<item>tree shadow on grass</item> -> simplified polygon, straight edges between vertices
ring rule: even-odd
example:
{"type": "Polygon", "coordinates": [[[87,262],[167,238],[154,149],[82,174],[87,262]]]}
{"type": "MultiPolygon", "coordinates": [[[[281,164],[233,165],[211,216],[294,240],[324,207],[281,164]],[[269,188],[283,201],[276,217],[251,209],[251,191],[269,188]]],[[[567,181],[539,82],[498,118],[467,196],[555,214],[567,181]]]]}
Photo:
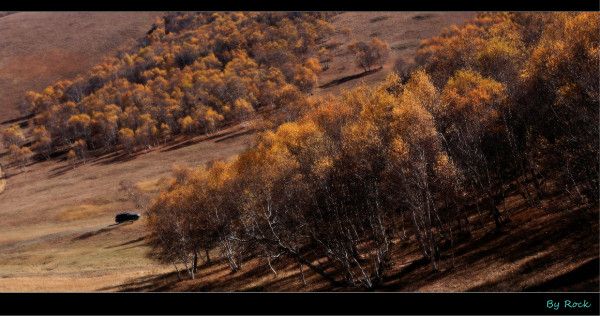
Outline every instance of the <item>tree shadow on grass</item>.
{"type": "Polygon", "coordinates": [[[363,77],[373,74],[382,70],[382,67],[379,67],[379,68],[368,70],[361,73],[350,75],[336,79],[333,80],[327,83],[320,86],[319,87],[319,88],[324,89],[339,85],[343,83],[363,77]]]}
{"type": "Polygon", "coordinates": [[[256,131],[252,129],[244,130],[242,129],[241,131],[234,133],[230,133],[230,134],[226,136],[215,140],[215,143],[218,143],[223,142],[228,140],[246,135],[252,134],[252,133],[256,131]]]}
{"type": "MultiPolygon", "coordinates": [[[[190,279],[187,272],[180,270],[180,275],[176,271],[165,273],[139,277],[128,281],[121,285],[105,288],[100,290],[123,291],[123,292],[138,291],[190,291],[194,292],[221,291],[295,291],[307,289],[316,290],[334,290],[327,281],[304,266],[301,274],[298,264],[288,258],[283,257],[270,262],[278,274],[274,274],[264,258],[248,258],[242,262],[240,269],[235,272],[231,271],[226,258],[222,257],[209,263],[200,264],[194,280],[190,279]],[[303,279],[308,283],[305,287],[303,279]]],[[[322,267],[326,270],[331,268],[326,262],[322,267]]]]}
{"type": "Polygon", "coordinates": [[[598,272],[600,269],[600,263],[599,258],[594,258],[580,265],[574,269],[536,285],[530,286],[523,290],[530,292],[549,291],[588,291],[592,289],[597,292],[599,287],[598,280],[598,272]]]}
{"type": "Polygon", "coordinates": [[[247,134],[253,132],[253,130],[247,130],[243,127],[235,129],[229,130],[224,130],[218,131],[212,134],[206,134],[199,136],[185,139],[162,149],[161,152],[167,152],[187,147],[203,142],[213,140],[216,142],[220,142],[226,139],[235,137],[247,134]]]}
{"type": "Polygon", "coordinates": [[[119,227],[132,224],[134,222],[125,222],[123,223],[119,223],[111,224],[105,227],[98,230],[87,232],[78,236],[74,238],[73,237],[73,241],[84,240],[101,234],[109,232],[118,228],[119,227]]]}
{"type": "Polygon", "coordinates": [[[48,178],[55,178],[65,174],[70,171],[84,164],[83,161],[77,161],[75,162],[69,163],[65,165],[55,167],[50,170],[48,178]]]}
{"type": "Polygon", "coordinates": [[[117,163],[127,162],[135,159],[139,156],[145,154],[146,152],[145,150],[141,150],[131,153],[125,152],[127,151],[121,150],[123,151],[118,152],[113,155],[111,155],[111,158],[105,158],[98,162],[99,163],[105,165],[107,165],[117,163]]]}
{"type": "Polygon", "coordinates": [[[217,133],[210,135],[205,135],[194,137],[189,138],[185,138],[182,140],[174,143],[165,148],[161,149],[161,152],[167,152],[191,146],[199,143],[217,138],[221,136],[233,133],[234,131],[229,131],[221,133],[217,132],[217,133]]]}
{"type": "MultiPolygon", "coordinates": [[[[142,241],[146,239],[146,236],[141,236],[143,237],[136,238],[122,243],[105,247],[103,248],[108,249],[116,248],[120,247],[134,244],[142,241]]],[[[113,225],[115,225],[114,223],[113,225]]]]}
{"type": "Polygon", "coordinates": [[[17,123],[20,123],[34,117],[35,114],[29,114],[23,116],[11,119],[5,120],[1,122],[0,121],[0,125],[5,125],[17,123]]]}
{"type": "Polygon", "coordinates": [[[156,274],[139,277],[127,282],[124,285],[110,286],[98,289],[98,291],[107,291],[130,292],[155,291],[166,291],[173,285],[180,281],[180,279],[177,272],[171,272],[167,273],[161,274],[156,274]]]}

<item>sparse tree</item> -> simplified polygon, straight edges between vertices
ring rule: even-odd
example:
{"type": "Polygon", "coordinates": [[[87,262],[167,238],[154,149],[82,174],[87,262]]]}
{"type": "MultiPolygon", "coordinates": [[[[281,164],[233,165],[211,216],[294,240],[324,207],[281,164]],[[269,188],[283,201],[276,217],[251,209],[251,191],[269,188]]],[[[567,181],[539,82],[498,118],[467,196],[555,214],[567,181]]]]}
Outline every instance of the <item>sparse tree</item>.
{"type": "Polygon", "coordinates": [[[28,147],[20,147],[16,145],[12,144],[14,145],[10,145],[8,149],[11,162],[14,165],[21,169],[29,162],[33,153],[32,152],[28,147]]]}
{"type": "Polygon", "coordinates": [[[357,66],[361,67],[365,72],[370,71],[374,66],[382,67],[387,60],[389,56],[389,45],[383,41],[377,38],[373,38],[370,42],[355,42],[348,46],[348,49],[355,55],[355,59],[357,66]]]}
{"type": "Polygon", "coordinates": [[[123,145],[125,151],[129,154],[130,154],[134,151],[135,147],[135,135],[134,131],[128,128],[122,128],[119,132],[119,139],[120,141],[123,145]]]}
{"type": "Polygon", "coordinates": [[[2,130],[1,131],[0,136],[2,136],[2,140],[4,144],[5,147],[8,148],[12,145],[14,145],[18,146],[25,141],[25,137],[21,129],[18,124],[14,124],[2,130]]]}

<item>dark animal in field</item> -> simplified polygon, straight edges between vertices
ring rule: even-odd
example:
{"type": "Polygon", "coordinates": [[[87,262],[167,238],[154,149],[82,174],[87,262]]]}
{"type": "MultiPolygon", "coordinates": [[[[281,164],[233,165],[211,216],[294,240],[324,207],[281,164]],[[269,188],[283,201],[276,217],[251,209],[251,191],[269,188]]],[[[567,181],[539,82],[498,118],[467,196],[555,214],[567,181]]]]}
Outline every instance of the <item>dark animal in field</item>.
{"type": "Polygon", "coordinates": [[[140,215],[136,213],[128,212],[124,212],[116,215],[115,219],[116,223],[121,223],[129,221],[134,221],[139,219],[140,215]]]}

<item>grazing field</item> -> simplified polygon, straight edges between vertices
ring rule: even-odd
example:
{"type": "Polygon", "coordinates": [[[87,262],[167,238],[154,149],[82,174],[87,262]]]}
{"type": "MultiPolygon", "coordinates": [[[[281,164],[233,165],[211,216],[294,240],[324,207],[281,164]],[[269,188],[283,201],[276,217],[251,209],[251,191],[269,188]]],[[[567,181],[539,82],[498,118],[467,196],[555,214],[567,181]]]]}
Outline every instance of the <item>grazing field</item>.
{"type": "MultiPolygon", "coordinates": [[[[315,291],[348,290],[353,288],[332,285],[319,275],[286,259],[274,260],[270,269],[264,259],[244,258],[238,271],[232,273],[226,259],[221,257],[219,249],[210,250],[210,261],[202,254],[195,280],[188,279],[185,271],[176,271],[173,265],[159,263],[149,257],[147,218],[143,211],[140,221],[114,225],[114,214],[126,210],[139,211],[136,202],[147,203],[172,182],[174,165],[196,166],[234,158],[255,143],[261,117],[252,116],[247,121],[230,125],[214,133],[197,136],[176,136],[169,142],[129,155],[122,150],[96,155],[74,162],[61,153],[49,160],[32,162],[22,167],[8,166],[8,152],[0,148],[0,291],[315,291]],[[129,190],[133,188],[138,193],[133,199],[129,190]]],[[[435,273],[423,257],[412,229],[391,242],[391,265],[376,291],[558,291],[598,290],[599,250],[598,204],[576,205],[563,191],[556,190],[544,197],[538,207],[532,207],[514,187],[498,207],[511,221],[498,230],[491,219],[472,208],[467,217],[474,227],[471,240],[458,240],[453,250],[442,252],[443,263],[435,273]]],[[[160,13],[9,13],[0,12],[0,123],[3,128],[20,118],[19,108],[26,90],[40,90],[56,80],[74,78],[108,56],[143,37],[160,13]]],[[[337,15],[331,20],[337,31],[323,43],[331,49],[331,57],[319,77],[314,96],[335,95],[360,84],[373,85],[381,81],[393,70],[399,57],[410,65],[421,40],[439,34],[443,28],[465,21],[476,13],[400,12],[348,12],[337,15]],[[356,40],[368,41],[376,36],[390,45],[390,57],[381,68],[365,72],[356,65],[347,45],[356,40]]]]}

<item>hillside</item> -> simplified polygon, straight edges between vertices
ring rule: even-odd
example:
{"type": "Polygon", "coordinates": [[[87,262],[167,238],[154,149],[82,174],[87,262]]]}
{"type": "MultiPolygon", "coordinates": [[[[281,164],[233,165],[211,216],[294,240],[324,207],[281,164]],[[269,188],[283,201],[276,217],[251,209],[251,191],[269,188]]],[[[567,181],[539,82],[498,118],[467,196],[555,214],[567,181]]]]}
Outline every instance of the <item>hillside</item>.
{"type": "MultiPolygon", "coordinates": [[[[157,242],[157,226],[170,228],[170,223],[186,219],[190,212],[172,219],[169,206],[176,205],[183,209],[242,209],[259,213],[262,193],[282,189],[285,193],[263,201],[270,206],[317,204],[302,211],[309,216],[322,200],[307,201],[308,192],[341,187],[342,199],[332,194],[327,202],[361,206],[369,217],[376,203],[407,206],[403,200],[411,198],[398,179],[383,171],[391,165],[406,179],[417,176],[407,173],[421,157],[409,155],[397,142],[390,146],[380,130],[392,125],[413,148],[432,143],[426,158],[436,171],[427,170],[434,196],[452,196],[464,217],[445,226],[428,227],[432,234],[458,234],[440,238],[438,271],[434,271],[420,244],[420,227],[414,228],[409,216],[396,217],[387,210],[381,211],[389,228],[381,230],[389,246],[390,264],[373,289],[381,291],[501,291],[598,290],[598,203],[571,192],[587,187],[587,175],[575,174],[582,185],[564,181],[559,169],[522,176],[501,174],[491,180],[500,182],[501,199],[493,206],[508,219],[501,228],[487,211],[486,192],[458,193],[459,182],[474,177],[467,172],[457,181],[458,170],[470,162],[440,144],[431,130],[463,114],[445,117],[423,101],[439,97],[448,103],[471,104],[455,96],[462,90],[484,107],[501,103],[499,83],[472,73],[458,71],[447,86],[433,92],[431,81],[447,79],[435,65],[467,50],[456,33],[433,39],[418,52],[419,41],[442,34],[442,29],[474,17],[476,13],[433,13],[347,12],[331,17],[332,33],[314,45],[329,47],[330,58],[321,59],[322,72],[309,61],[313,46],[290,58],[302,66],[289,70],[290,63],[252,62],[242,53],[218,52],[234,67],[232,72],[208,59],[195,63],[185,60],[186,44],[199,45],[193,37],[214,32],[208,25],[185,19],[159,26],[152,49],[163,59],[150,79],[137,77],[139,66],[152,59],[134,44],[147,36],[156,14],[144,13],[17,13],[0,17],[0,33],[13,44],[0,47],[0,86],[10,93],[0,95],[9,106],[0,108],[0,122],[18,118],[16,108],[27,89],[39,91],[59,80],[90,76],[92,67],[122,48],[131,52],[108,66],[106,86],[89,94],[93,97],[75,104],[61,96],[51,97],[74,115],[96,112],[109,102],[136,107],[180,131],[149,141],[135,137],[135,145],[113,142],[95,142],[100,138],[70,128],[69,117],[38,116],[50,126],[63,118],[65,126],[54,126],[54,131],[71,131],[74,136],[66,141],[56,136],[57,149],[48,160],[38,158],[18,166],[9,162],[9,152],[0,152],[0,218],[0,291],[302,291],[357,290],[353,285],[334,285],[290,256],[278,255],[281,249],[261,240],[246,248],[233,248],[240,256],[227,257],[222,241],[233,239],[208,240],[210,260],[200,251],[199,268],[193,281],[184,269],[185,260],[171,259],[179,244],[166,248],[157,242]],[[375,36],[390,44],[390,56],[381,69],[363,73],[347,47],[356,40],[368,41],[375,36]],[[282,90],[331,97],[329,101],[308,100],[309,113],[289,115],[284,98],[273,108],[261,106],[261,95],[282,90]],[[432,79],[420,72],[406,85],[389,76],[399,57],[411,63],[420,56],[432,79]],[[179,109],[173,106],[201,99],[222,117],[218,126],[192,124],[205,119],[194,107],[179,109]],[[115,212],[147,208],[154,214],[166,214],[160,226],[144,212],[140,221],[121,225],[113,225],[115,212]],[[253,111],[232,115],[228,107],[239,103],[240,85],[220,86],[233,71],[254,98],[244,95],[253,111]],[[265,64],[283,69],[271,91],[247,79],[267,75],[265,64]],[[166,104],[178,119],[167,120],[154,101],[170,92],[166,104]],[[283,127],[258,138],[259,131],[279,122],[284,113],[291,116],[283,127]],[[83,137],[90,148],[83,154],[66,154],[83,137]],[[536,202],[531,200],[540,177],[548,177],[536,202]],[[396,193],[378,201],[379,193],[367,191],[374,187],[396,193]],[[127,80],[156,83],[156,92],[127,80]],[[461,239],[465,217],[471,238],[461,239]],[[292,184],[285,181],[285,172],[296,173],[292,184]],[[442,58],[424,58],[429,49],[442,58]],[[371,204],[358,197],[369,195],[376,197],[371,204]],[[213,94],[190,93],[190,86],[213,94]],[[208,90],[207,78],[220,83],[208,90]],[[230,259],[239,260],[240,267],[234,269],[230,259]],[[447,239],[457,243],[448,251],[447,239]],[[366,84],[344,96],[340,93],[366,84]],[[412,104],[406,113],[399,105],[412,104]],[[389,161],[385,168],[373,162],[389,161]],[[163,255],[162,262],[148,257],[163,255]],[[40,28],[45,34],[29,35],[40,28]],[[382,152],[399,154],[391,159],[382,152]],[[172,27],[171,35],[160,33],[172,27]],[[373,185],[369,181],[389,181],[373,185]],[[346,188],[343,183],[359,183],[346,188]]],[[[359,261],[368,264],[380,248],[375,232],[353,246],[359,261]]],[[[553,147],[547,146],[530,153],[537,166],[552,166],[553,147]]],[[[337,269],[331,258],[316,250],[306,264],[322,265],[328,273],[337,269]]],[[[250,227],[269,232],[280,229],[279,223],[306,219],[283,216],[283,220],[250,227]]],[[[136,134],[142,125],[119,112],[119,124],[136,134]]],[[[210,234],[211,218],[197,218],[202,233],[210,234]]],[[[500,134],[504,125],[483,125],[486,132],[500,134]]],[[[316,220],[322,234],[338,226],[316,220]]],[[[232,225],[239,232],[242,225],[254,225],[242,220],[232,225]]],[[[528,68],[530,74],[542,74],[541,66],[528,68]]],[[[578,109],[574,103],[564,102],[563,110],[578,109]]],[[[542,122],[532,130],[547,132],[542,122]]],[[[471,67],[485,73],[489,65],[471,67]]],[[[493,161],[508,166],[510,158],[493,161]]],[[[493,138],[506,151],[509,145],[493,138]]],[[[573,149],[571,158],[583,154],[573,149]]],[[[453,215],[440,213],[444,221],[453,215]]],[[[482,111],[475,117],[488,118],[482,111]]],[[[501,46],[501,53],[513,52],[501,46]]],[[[531,142],[523,142],[523,151],[531,142]]]]}
{"type": "MultiPolygon", "coordinates": [[[[430,265],[423,261],[419,249],[408,245],[414,241],[414,235],[408,240],[397,239],[393,241],[395,249],[392,255],[394,265],[377,291],[429,292],[501,291],[597,291],[599,286],[598,269],[600,268],[597,236],[600,232],[596,220],[600,214],[599,208],[571,208],[565,196],[556,195],[542,201],[547,211],[529,207],[521,197],[516,194],[508,198],[502,210],[511,217],[511,223],[501,232],[493,230],[493,223],[484,219],[485,225],[473,230],[473,240],[458,244],[454,252],[446,255],[447,263],[437,272],[432,273],[430,265]]],[[[314,272],[299,269],[297,265],[285,260],[278,260],[271,262],[277,272],[276,276],[256,258],[243,263],[243,270],[237,273],[230,273],[228,264],[223,260],[207,263],[203,260],[200,272],[195,280],[180,280],[173,270],[158,274],[133,278],[118,286],[109,287],[105,290],[130,291],[338,291],[352,291],[352,288],[333,286],[314,272]]],[[[479,222],[478,214],[473,214],[470,220],[479,222]]]]}
{"type": "Polygon", "coordinates": [[[128,200],[126,193],[119,189],[122,181],[129,181],[152,193],[161,186],[161,181],[171,174],[171,166],[175,163],[191,165],[203,164],[216,159],[228,158],[248,147],[253,137],[244,126],[234,126],[210,137],[200,136],[196,138],[179,140],[132,158],[123,160],[109,154],[73,167],[71,163],[64,161],[48,161],[25,167],[23,171],[8,177],[6,190],[0,196],[0,264],[0,291],[88,291],[99,290],[104,287],[115,287],[130,279],[170,271],[172,267],[160,265],[146,258],[145,236],[146,236],[145,218],[130,225],[114,226],[114,214],[121,210],[135,208],[135,204],[128,200]]]}
{"type": "Polygon", "coordinates": [[[14,12],[0,13],[0,37],[2,41],[0,48],[0,102],[0,123],[20,117],[19,107],[24,100],[26,90],[41,90],[56,80],[73,78],[86,71],[106,57],[112,55],[120,48],[128,45],[140,38],[149,30],[159,13],[135,13],[131,12],[113,13],[91,12],[14,12]]]}
{"type": "MultiPolygon", "coordinates": [[[[157,181],[170,174],[172,163],[202,164],[213,159],[231,157],[246,148],[253,138],[253,132],[232,127],[233,133],[227,128],[221,138],[218,133],[209,141],[198,141],[186,138],[141,154],[130,160],[119,160],[109,155],[71,169],[67,162],[54,160],[30,165],[20,171],[10,168],[7,180],[7,190],[0,195],[0,208],[8,221],[2,221],[0,239],[2,275],[0,290],[25,291],[67,290],[72,291],[107,289],[114,290],[122,283],[141,277],[152,277],[170,271],[173,267],[160,265],[146,258],[147,247],[144,241],[146,235],[144,221],[121,227],[110,226],[115,212],[133,206],[119,189],[119,182],[127,179],[155,190],[157,181]],[[23,195],[34,198],[23,199],[23,195]],[[81,235],[89,238],[78,239],[81,235]],[[22,261],[30,262],[23,266],[22,261]],[[92,259],[85,259],[92,254],[92,259]]],[[[56,67],[56,72],[49,72],[46,80],[37,82],[40,71],[46,71],[48,66],[40,67],[32,66],[31,72],[38,74],[22,79],[26,86],[8,85],[11,97],[22,96],[27,89],[39,90],[57,79],[70,79],[88,69],[118,45],[110,46],[108,51],[97,43],[76,42],[82,46],[70,45],[69,49],[88,50],[83,56],[95,56],[96,60],[85,63],[48,63],[56,67]]],[[[124,27],[122,20],[138,20],[138,35],[130,34],[130,38],[141,38],[149,28],[144,29],[144,23],[152,24],[153,18],[145,15],[120,19],[125,13],[112,14],[86,13],[45,14],[21,13],[12,15],[13,19],[19,18],[31,20],[40,26],[45,20],[58,21],[69,17],[76,24],[94,17],[114,26],[106,29],[117,34],[129,34],[119,30],[124,27]]],[[[47,37],[56,41],[43,40],[44,49],[35,47],[31,34],[24,33],[10,40],[28,42],[27,50],[36,51],[39,59],[44,57],[43,50],[53,51],[62,46],[63,34],[82,33],[77,29],[56,23],[61,26],[47,29],[47,37]]],[[[351,37],[362,38],[378,30],[383,22],[395,24],[408,29],[413,27],[412,13],[399,13],[379,23],[369,23],[367,28],[350,32],[351,37]]],[[[379,13],[341,13],[333,22],[337,28],[347,28],[349,21],[368,21],[379,13]]],[[[447,21],[444,14],[439,15],[440,22],[434,26],[427,23],[421,26],[425,32],[420,38],[437,33],[441,27],[460,21],[459,16],[471,15],[449,13],[447,21]]],[[[318,82],[323,82],[355,72],[353,64],[343,72],[325,71],[318,82]]],[[[350,39],[342,39],[344,44],[337,48],[333,64],[348,63],[349,57],[343,52],[350,39]]],[[[110,38],[98,29],[104,27],[97,20],[84,38],[110,38]]],[[[24,27],[13,23],[13,31],[25,32],[24,27]]],[[[24,58],[21,54],[5,52],[10,58],[24,58]]],[[[350,87],[359,81],[349,81],[344,86],[350,87]]],[[[29,76],[29,72],[19,72],[20,76],[29,76]]],[[[0,23],[5,23],[10,16],[5,16],[0,23]]],[[[7,113],[17,113],[7,107],[7,113]]]]}
{"type": "Polygon", "coordinates": [[[414,62],[414,57],[421,40],[437,35],[444,28],[454,24],[459,24],[476,15],[475,12],[370,12],[345,12],[334,17],[332,22],[339,31],[326,42],[325,46],[331,48],[332,61],[328,65],[328,69],[323,72],[319,79],[319,85],[330,85],[325,88],[319,89],[318,93],[333,94],[339,93],[341,89],[348,89],[360,83],[372,84],[383,80],[389,72],[393,70],[397,60],[402,59],[409,63],[414,62]],[[355,65],[354,56],[348,51],[347,46],[353,41],[368,41],[375,37],[380,38],[389,44],[391,50],[390,55],[382,70],[369,75],[351,79],[363,71],[355,65]],[[341,79],[342,83],[334,84],[341,79]]]}
{"type": "MultiPolygon", "coordinates": [[[[405,285],[398,279],[405,271],[394,274],[406,251],[419,251],[421,256],[412,259],[407,274],[423,271],[430,280],[440,273],[460,272],[462,267],[482,260],[480,270],[491,268],[482,281],[477,273],[464,282],[468,289],[526,289],[562,284],[568,275],[578,275],[586,288],[596,289],[597,248],[595,223],[598,203],[597,141],[598,21],[596,13],[557,14],[486,13],[422,42],[415,59],[420,66],[407,76],[391,74],[378,84],[354,88],[336,96],[316,99],[294,118],[262,134],[255,146],[231,160],[176,173],[175,184],[163,190],[149,208],[149,240],[155,259],[178,266],[193,280],[206,272],[200,262],[204,252],[217,248],[233,276],[256,267],[260,271],[272,271],[275,278],[295,264],[302,276],[318,275],[334,288],[359,290],[404,287],[417,289],[418,275],[405,285]],[[548,220],[555,211],[559,217],[573,211],[572,219],[592,229],[573,234],[556,221],[543,239],[533,218],[548,220]],[[581,263],[572,272],[563,260],[569,247],[555,247],[563,242],[561,231],[569,232],[587,250],[575,251],[570,260],[581,263]],[[518,271],[528,276],[517,279],[503,273],[529,256],[542,256],[518,271]],[[512,211],[511,202],[519,196],[527,206],[523,215],[512,211]],[[537,275],[541,266],[558,268],[551,280],[537,275]],[[502,257],[510,257],[509,262],[497,263],[502,257]],[[517,237],[530,229],[528,238],[517,237]]],[[[377,67],[387,45],[379,39],[349,45],[365,75],[377,67]]],[[[454,288],[454,281],[443,284],[441,288],[454,288]]],[[[260,280],[252,288],[263,289],[260,280]]]]}

